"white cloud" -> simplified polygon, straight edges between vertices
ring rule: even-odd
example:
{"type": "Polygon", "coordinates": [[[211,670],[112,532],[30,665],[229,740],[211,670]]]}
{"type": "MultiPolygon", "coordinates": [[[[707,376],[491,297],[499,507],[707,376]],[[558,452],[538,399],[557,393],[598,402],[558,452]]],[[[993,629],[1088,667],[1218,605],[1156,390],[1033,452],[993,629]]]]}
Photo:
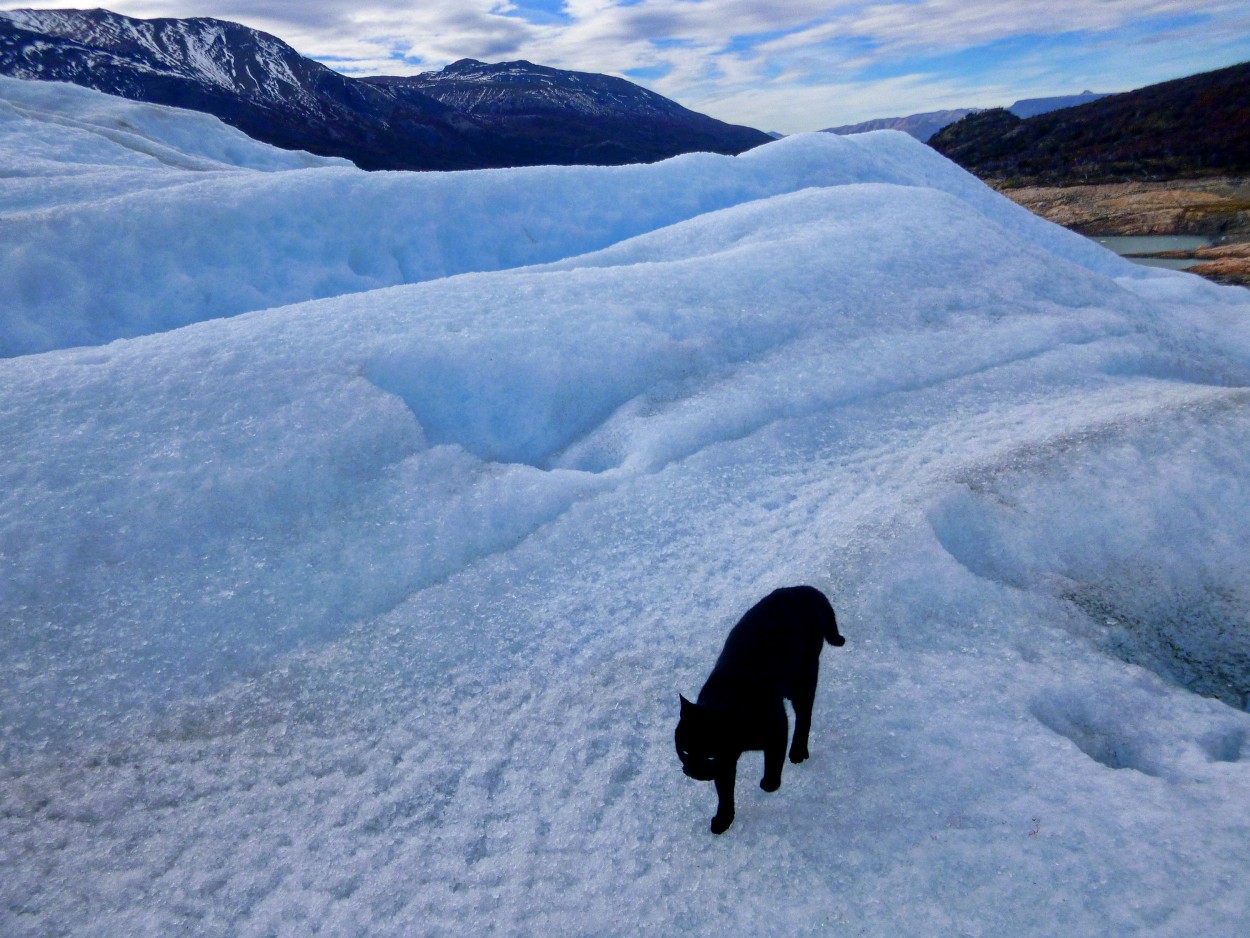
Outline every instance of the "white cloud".
{"type": "Polygon", "coordinates": [[[788,133],[819,129],[871,119],[963,107],[986,107],[1002,105],[1023,96],[1006,84],[987,87],[949,80],[932,74],[913,74],[884,80],[804,85],[782,76],[778,80],[716,98],[695,101],[691,106],[695,109],[738,123],[788,133]]]}
{"type": "Polygon", "coordinates": [[[882,47],[898,50],[919,48],[934,49],[966,48],[1014,36],[1033,34],[1056,35],[1077,32],[1114,30],[1151,17],[1184,15],[1231,9],[1227,0],[1016,0],[1008,4],[997,0],[924,0],[918,3],[889,3],[870,6],[854,15],[836,19],[830,25],[837,34],[867,37],[882,47]]]}

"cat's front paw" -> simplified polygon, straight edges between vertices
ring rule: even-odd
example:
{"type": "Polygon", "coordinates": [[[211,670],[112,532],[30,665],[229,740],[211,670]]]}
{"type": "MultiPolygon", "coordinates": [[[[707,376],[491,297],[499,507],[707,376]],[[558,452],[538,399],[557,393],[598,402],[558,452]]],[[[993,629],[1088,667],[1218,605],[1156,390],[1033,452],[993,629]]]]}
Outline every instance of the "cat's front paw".
{"type": "Polygon", "coordinates": [[[794,747],[790,750],[789,757],[790,762],[794,764],[798,764],[806,760],[809,756],[809,750],[805,747],[794,747]]]}
{"type": "Polygon", "coordinates": [[[779,774],[775,779],[765,776],[760,783],[760,787],[766,792],[774,792],[779,789],[781,782],[781,778],[779,774]]]}
{"type": "Polygon", "coordinates": [[[724,815],[718,814],[712,818],[710,828],[713,833],[718,835],[723,833],[732,825],[734,814],[724,815]]]}

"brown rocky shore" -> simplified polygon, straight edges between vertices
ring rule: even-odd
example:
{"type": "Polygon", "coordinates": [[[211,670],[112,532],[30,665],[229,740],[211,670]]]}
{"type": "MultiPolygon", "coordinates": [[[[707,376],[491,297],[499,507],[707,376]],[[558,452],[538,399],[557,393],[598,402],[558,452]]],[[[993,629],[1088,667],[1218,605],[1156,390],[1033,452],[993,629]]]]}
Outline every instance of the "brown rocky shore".
{"type": "Polygon", "coordinates": [[[1250,179],[1213,178],[1156,182],[1138,182],[1052,187],[995,187],[1005,195],[1039,215],[1085,235],[1204,235],[1215,244],[1189,252],[1166,252],[1156,256],[1199,259],[1203,262],[1187,270],[1220,282],[1250,285],[1250,179]]]}
{"type": "Polygon", "coordinates": [[[1250,240],[1222,245],[1198,248],[1192,251],[1168,251],[1150,255],[1151,257],[1197,259],[1203,262],[1187,268],[1188,272],[1195,273],[1220,282],[1250,286],[1250,240]]]}

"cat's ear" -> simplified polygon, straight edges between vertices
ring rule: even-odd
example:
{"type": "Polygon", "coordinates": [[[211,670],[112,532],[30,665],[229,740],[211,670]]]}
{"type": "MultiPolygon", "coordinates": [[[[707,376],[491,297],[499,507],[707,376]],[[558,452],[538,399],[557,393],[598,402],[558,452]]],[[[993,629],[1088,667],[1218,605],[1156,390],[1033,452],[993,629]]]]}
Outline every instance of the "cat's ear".
{"type": "Polygon", "coordinates": [[[696,706],[679,694],[679,696],[681,707],[681,711],[684,715],[690,708],[696,706]]]}

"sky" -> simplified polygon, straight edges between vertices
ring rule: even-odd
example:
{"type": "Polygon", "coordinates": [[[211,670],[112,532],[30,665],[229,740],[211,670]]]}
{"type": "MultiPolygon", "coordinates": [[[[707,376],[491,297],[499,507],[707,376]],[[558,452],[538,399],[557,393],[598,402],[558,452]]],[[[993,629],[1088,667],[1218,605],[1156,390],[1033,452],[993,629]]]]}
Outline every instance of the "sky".
{"type": "MultiPolygon", "coordinates": [[[[718,119],[786,134],[947,108],[1006,106],[1019,99],[1092,91],[1117,92],[1250,60],[1250,5],[1240,0],[749,0],[156,0],[113,0],[106,7],[129,16],[214,16],[277,34],[302,53],[348,75],[405,74],[434,70],[463,57],[495,62],[522,59],[553,67],[619,75],[718,119]]],[[[21,4],[37,8],[64,8],[65,0],[21,4]]]]}

